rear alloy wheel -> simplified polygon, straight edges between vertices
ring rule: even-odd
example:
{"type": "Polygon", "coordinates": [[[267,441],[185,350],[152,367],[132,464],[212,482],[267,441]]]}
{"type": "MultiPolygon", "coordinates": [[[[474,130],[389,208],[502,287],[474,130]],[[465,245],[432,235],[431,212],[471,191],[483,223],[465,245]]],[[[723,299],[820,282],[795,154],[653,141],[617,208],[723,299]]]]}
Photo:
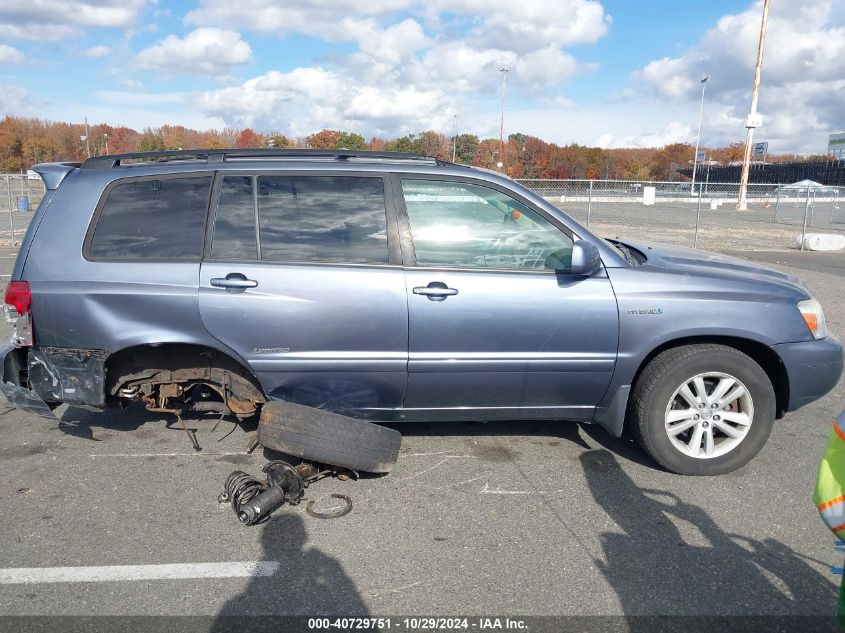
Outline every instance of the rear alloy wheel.
{"type": "Polygon", "coordinates": [[[629,406],[629,423],[638,442],[649,455],[664,467],[676,473],[694,475],[714,475],[728,473],[746,464],[762,449],[770,435],[775,415],[775,393],[768,375],[752,358],[733,348],[712,343],[679,347],[662,352],[646,366],[636,383],[629,406]]]}

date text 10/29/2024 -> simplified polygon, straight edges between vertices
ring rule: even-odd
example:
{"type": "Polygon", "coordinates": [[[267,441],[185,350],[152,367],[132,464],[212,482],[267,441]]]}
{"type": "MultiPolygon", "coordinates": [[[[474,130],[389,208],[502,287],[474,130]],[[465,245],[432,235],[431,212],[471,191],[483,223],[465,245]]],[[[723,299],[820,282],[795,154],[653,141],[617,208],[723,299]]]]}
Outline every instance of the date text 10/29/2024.
{"type": "Polygon", "coordinates": [[[347,631],[364,630],[379,631],[392,630],[401,631],[494,630],[528,631],[528,626],[523,620],[504,617],[476,617],[472,618],[462,617],[449,618],[445,617],[426,617],[379,618],[375,617],[343,618],[308,618],[308,629],[316,631],[323,630],[342,630],[347,631]]]}

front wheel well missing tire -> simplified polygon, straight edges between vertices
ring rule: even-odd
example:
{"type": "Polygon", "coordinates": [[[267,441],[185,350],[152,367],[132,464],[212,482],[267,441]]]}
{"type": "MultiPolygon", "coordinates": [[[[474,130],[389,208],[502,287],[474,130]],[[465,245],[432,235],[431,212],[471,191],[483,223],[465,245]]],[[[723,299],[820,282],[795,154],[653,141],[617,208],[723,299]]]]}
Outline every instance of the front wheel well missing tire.
{"type": "Polygon", "coordinates": [[[632,381],[632,387],[636,386],[638,380],[643,371],[654,358],[667,350],[688,345],[703,344],[718,344],[735,349],[747,355],[759,365],[766,373],[770,380],[776,396],[776,416],[778,420],[786,414],[789,398],[789,383],[786,368],[777,353],[768,346],[753,340],[736,337],[725,337],[703,336],[701,337],[691,337],[669,341],[651,351],[642,361],[632,381]]]}

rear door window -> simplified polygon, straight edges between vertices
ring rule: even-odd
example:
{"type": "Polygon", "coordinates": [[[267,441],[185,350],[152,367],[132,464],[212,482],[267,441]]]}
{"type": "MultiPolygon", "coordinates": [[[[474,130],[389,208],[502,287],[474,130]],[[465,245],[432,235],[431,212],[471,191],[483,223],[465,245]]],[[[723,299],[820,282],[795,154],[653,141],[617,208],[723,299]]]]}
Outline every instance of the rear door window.
{"type": "Polygon", "coordinates": [[[383,179],[379,177],[333,176],[279,176],[258,176],[258,211],[261,259],[273,261],[326,262],[388,264],[388,250],[385,197],[383,179]]]}
{"type": "Polygon", "coordinates": [[[117,184],[110,189],[100,211],[86,255],[99,259],[199,259],[202,253],[205,221],[212,179],[211,175],[137,180],[117,184]]]}

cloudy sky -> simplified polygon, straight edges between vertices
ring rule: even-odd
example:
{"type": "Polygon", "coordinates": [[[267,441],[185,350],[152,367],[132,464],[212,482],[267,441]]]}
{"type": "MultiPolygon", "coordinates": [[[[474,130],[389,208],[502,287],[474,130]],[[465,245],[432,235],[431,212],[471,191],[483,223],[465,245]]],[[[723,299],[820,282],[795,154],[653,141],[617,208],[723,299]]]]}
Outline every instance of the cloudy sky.
{"type": "MultiPolygon", "coordinates": [[[[509,67],[506,133],[521,131],[554,142],[609,146],[654,146],[694,139],[701,76],[710,74],[703,141],[711,146],[741,140],[748,109],[762,2],[714,0],[704,2],[596,0],[196,0],[3,0],[0,4],[0,113],[127,125],[137,128],[175,122],[198,128],[233,126],[303,136],[325,127],[388,137],[432,128],[450,134],[457,119],[458,131],[497,137],[502,65],[509,67]]],[[[845,132],[845,0],[772,0],[760,106],[765,121],[757,139],[769,141],[771,152],[823,152],[829,132],[845,132]]]]}

